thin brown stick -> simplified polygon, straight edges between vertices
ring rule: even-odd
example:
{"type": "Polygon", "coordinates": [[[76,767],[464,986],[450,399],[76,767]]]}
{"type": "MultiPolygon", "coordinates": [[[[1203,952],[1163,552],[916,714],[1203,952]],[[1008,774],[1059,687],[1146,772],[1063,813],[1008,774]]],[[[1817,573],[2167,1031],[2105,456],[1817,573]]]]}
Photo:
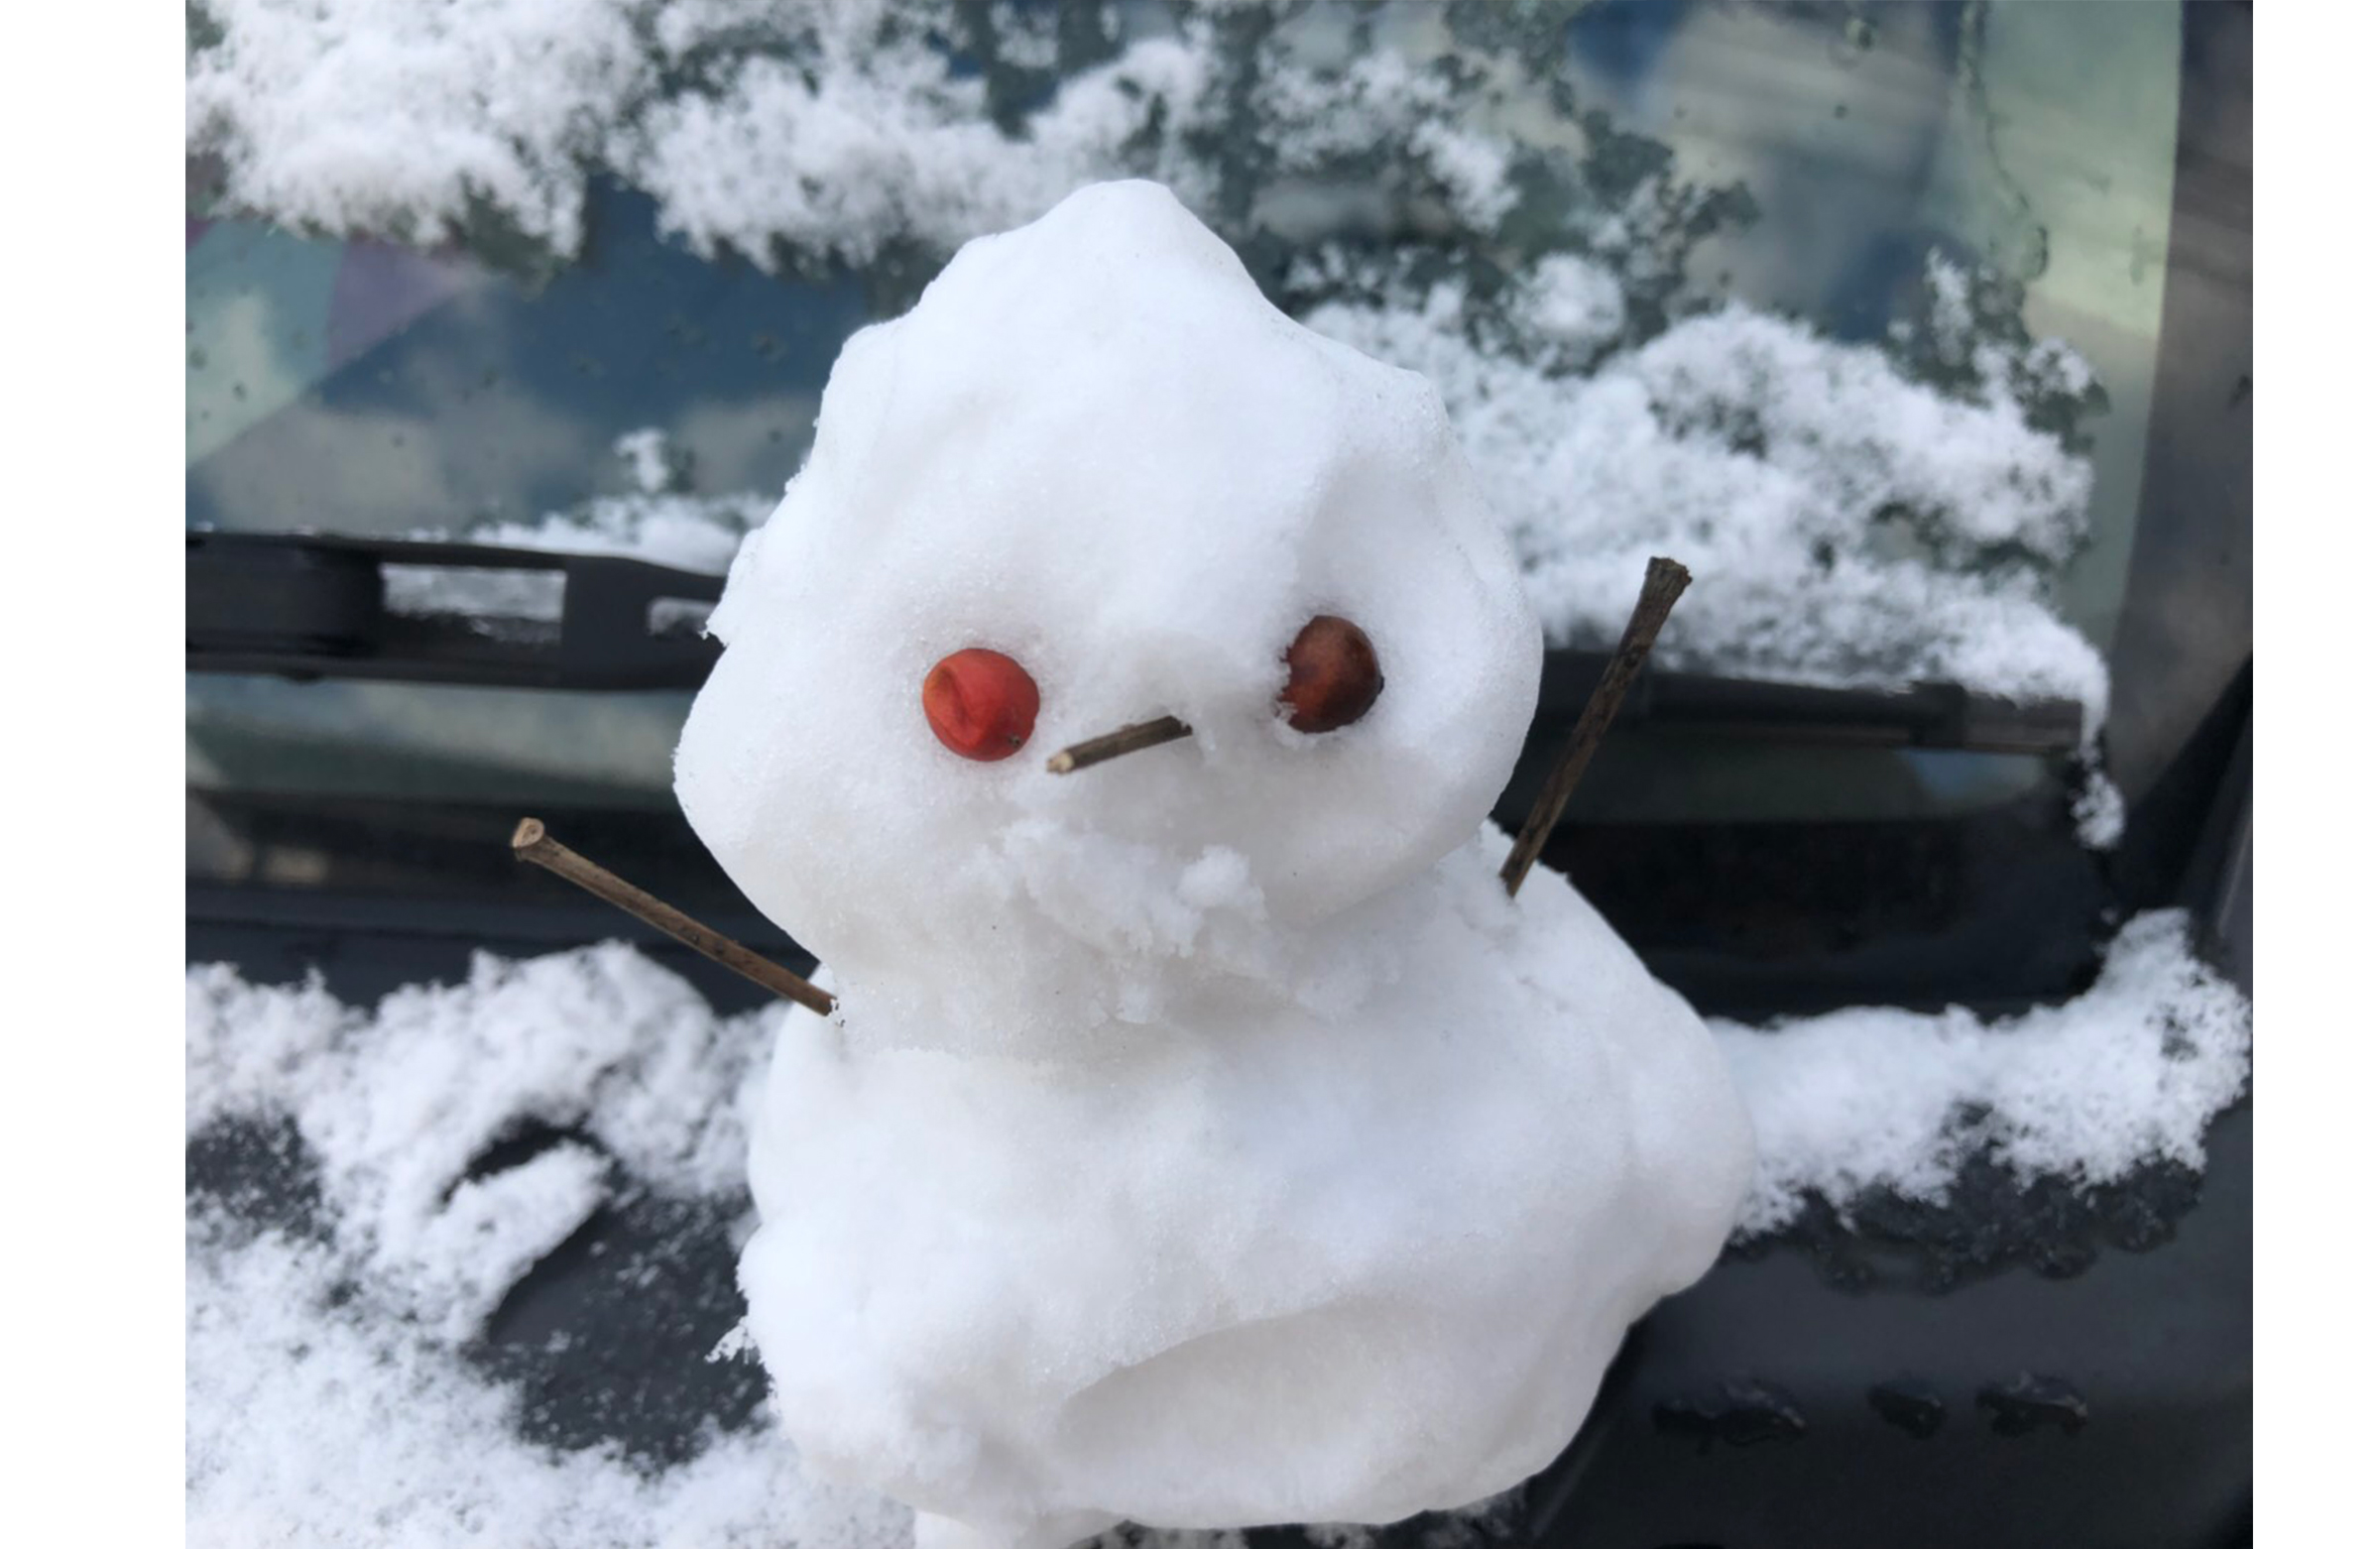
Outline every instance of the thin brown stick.
{"type": "Polygon", "coordinates": [[[1130,726],[1063,748],[1046,762],[1048,771],[1054,774],[1067,774],[1134,752],[1184,738],[1192,735],[1192,727],[1174,717],[1167,716],[1130,726]]]}
{"type": "Polygon", "coordinates": [[[820,1014],[832,1014],[836,1000],[803,978],[702,924],[552,839],[537,818],[524,817],[511,838],[516,859],[536,864],[660,930],[742,976],[820,1014]]]}
{"type": "Polygon", "coordinates": [[[1516,895],[1529,870],[1544,847],[1595,752],[1642,667],[1667,617],[1692,578],[1686,567],[1661,556],[1649,560],[1642,590],[1616,650],[1573,731],[1560,761],[1546,781],[1499,874],[1509,895],[1516,895]]]}

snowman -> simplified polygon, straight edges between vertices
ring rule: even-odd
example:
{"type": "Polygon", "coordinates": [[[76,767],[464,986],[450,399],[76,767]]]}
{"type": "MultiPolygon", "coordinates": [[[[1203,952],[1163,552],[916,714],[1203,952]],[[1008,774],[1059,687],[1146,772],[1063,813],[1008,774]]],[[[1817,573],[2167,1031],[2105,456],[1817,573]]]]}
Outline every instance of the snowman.
{"type": "Polygon", "coordinates": [[[1128,1519],[1164,1527],[1389,1521],[1493,1495],[1546,1466],[1578,1429],[1625,1326],[1716,1258],[1751,1170],[1748,1126],[1706,1028],[1560,877],[1541,872],[1509,897],[1495,876],[1505,841],[1484,820],[1522,746],[1543,657],[1539,629],[1431,386],[1304,329],[1266,303],[1232,252],[1157,184],[1087,186],[1028,227],[966,245],[905,316],[855,334],[832,369],[807,465],[738,556],[710,629],[727,647],[683,729],[675,785],[693,827],[755,903],[832,968],[836,1013],[789,1013],[755,1114],[750,1177],[760,1219],[739,1270],[777,1415],[815,1476],[876,1488],[917,1508],[919,1545],[1054,1549],[1128,1519]]]}

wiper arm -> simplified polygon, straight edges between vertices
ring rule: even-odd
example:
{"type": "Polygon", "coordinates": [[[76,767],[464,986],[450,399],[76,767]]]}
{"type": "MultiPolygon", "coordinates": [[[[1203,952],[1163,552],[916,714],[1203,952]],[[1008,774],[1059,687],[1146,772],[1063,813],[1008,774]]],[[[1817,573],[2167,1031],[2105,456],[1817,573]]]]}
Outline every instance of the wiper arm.
{"type": "MultiPolygon", "coordinates": [[[[698,687],[719,652],[697,629],[723,587],[723,578],[625,558],[474,544],[301,535],[187,534],[185,665],[187,670],[588,690],[698,687]],[[440,610],[475,575],[502,583],[481,593],[495,606],[440,610]]],[[[1620,711],[1618,725],[1713,732],[1771,741],[1891,746],[2044,755],[2071,754],[2082,742],[2082,710],[2072,700],[2015,701],[1937,681],[1891,690],[1830,688],[1655,669],[1641,677],[1620,711]]],[[[1539,716],[1566,725],[1574,721],[1606,664],[1606,653],[1549,649],[1541,681],[1539,716]]]]}

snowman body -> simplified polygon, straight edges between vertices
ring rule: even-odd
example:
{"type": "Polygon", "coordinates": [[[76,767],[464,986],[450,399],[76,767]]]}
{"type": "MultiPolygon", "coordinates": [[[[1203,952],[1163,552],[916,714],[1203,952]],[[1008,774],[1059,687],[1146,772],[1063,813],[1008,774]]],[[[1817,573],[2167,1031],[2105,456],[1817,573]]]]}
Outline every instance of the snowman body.
{"type": "Polygon", "coordinates": [[[739,1266],[778,1415],[813,1472],[876,1487],[920,1508],[921,1536],[1051,1549],[1127,1517],[1164,1527],[1392,1519],[1496,1493],[1544,1466],[1577,1429],[1627,1322],[1709,1266],[1750,1173],[1748,1128],[1705,1028],[1560,878],[1541,872],[1512,899],[1495,881],[1502,843],[1482,821],[1510,769],[1534,703],[1540,644],[1514,570],[1427,383],[1317,337],[1269,307],[1231,253],[1159,187],[1129,183],[1085,188],[1031,227],[968,245],[905,317],[854,337],[829,380],[810,463],[740,556],[712,628],[728,645],[678,749],[680,800],[731,878],[834,970],[837,1015],[789,1014],[754,1122],[752,1183],[762,1222],[739,1266]],[[1003,652],[1038,685],[1037,729],[1012,758],[976,763],[937,743],[916,692],[935,660],[964,648],[1003,652]],[[1318,736],[1291,730],[1278,704],[1286,643],[1317,614],[1352,618],[1375,645],[1385,687],[1361,720],[1318,736]],[[1067,776],[1043,769],[1057,747],[1159,714],[1186,720],[1194,737],[1067,776]]]}

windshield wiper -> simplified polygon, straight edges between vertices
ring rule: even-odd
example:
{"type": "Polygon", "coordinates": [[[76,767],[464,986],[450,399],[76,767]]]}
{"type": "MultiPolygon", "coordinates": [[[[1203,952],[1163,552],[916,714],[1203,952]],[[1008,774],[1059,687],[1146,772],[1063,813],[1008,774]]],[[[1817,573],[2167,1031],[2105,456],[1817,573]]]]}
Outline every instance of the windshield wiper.
{"type": "MultiPolygon", "coordinates": [[[[192,671],[591,690],[697,687],[719,652],[699,631],[724,578],[629,558],[451,542],[203,532],[186,535],[186,665],[192,671]]],[[[1620,711],[1618,725],[1721,733],[1764,740],[2044,755],[2071,754],[2082,742],[2082,710],[2072,700],[2016,701],[1935,681],[1890,690],[1832,688],[1655,669],[1641,677],[1620,711]]],[[[1548,650],[1537,714],[1566,724],[1575,719],[1605,669],[1606,652],[1548,650]]]]}
{"type": "Polygon", "coordinates": [[[449,542],[209,532],[187,534],[185,568],[185,666],[191,671],[387,679],[430,683],[611,690],[693,686],[705,678],[718,650],[699,633],[724,579],[623,557],[449,542]]]}

